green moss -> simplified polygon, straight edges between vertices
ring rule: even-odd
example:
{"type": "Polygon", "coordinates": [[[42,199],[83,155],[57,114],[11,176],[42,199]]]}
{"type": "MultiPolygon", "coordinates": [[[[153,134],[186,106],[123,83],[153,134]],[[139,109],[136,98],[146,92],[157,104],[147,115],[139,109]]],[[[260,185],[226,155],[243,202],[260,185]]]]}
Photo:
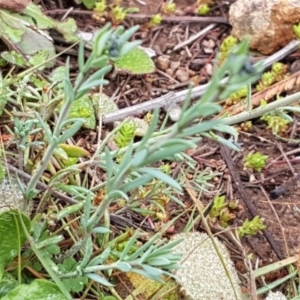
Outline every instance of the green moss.
{"type": "MultiPolygon", "coordinates": [[[[162,284],[156,281],[150,280],[145,277],[135,273],[129,271],[126,275],[131,283],[135,289],[131,294],[136,297],[141,296],[145,297],[145,299],[150,299],[173,300],[179,300],[178,295],[178,290],[175,283],[171,280],[167,281],[166,282],[167,278],[164,278],[166,284],[162,284]],[[161,297],[158,295],[164,295],[161,297]],[[168,293],[169,289],[171,291],[168,293]]],[[[134,299],[130,296],[125,299],[128,300],[134,299]]]]}

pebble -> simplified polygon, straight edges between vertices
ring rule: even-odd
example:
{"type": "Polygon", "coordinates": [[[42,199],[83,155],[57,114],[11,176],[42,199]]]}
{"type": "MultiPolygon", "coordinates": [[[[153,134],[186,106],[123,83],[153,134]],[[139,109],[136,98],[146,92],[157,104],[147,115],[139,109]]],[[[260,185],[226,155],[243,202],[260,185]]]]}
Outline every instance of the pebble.
{"type": "Polygon", "coordinates": [[[184,82],[188,80],[189,80],[189,75],[187,71],[186,73],[186,71],[182,69],[178,69],[175,74],[175,76],[180,82],[184,82]]]}
{"type": "Polygon", "coordinates": [[[162,55],[164,56],[159,56],[157,59],[157,67],[161,70],[165,71],[169,68],[170,62],[170,58],[168,56],[162,55]]]}
{"type": "Polygon", "coordinates": [[[165,72],[166,72],[166,74],[170,75],[168,76],[173,76],[174,74],[174,70],[172,68],[168,68],[165,72]]]}
{"type": "Polygon", "coordinates": [[[181,63],[179,62],[181,61],[171,61],[170,64],[170,68],[174,70],[178,69],[179,68],[181,63]]]}
{"type": "Polygon", "coordinates": [[[213,49],[215,46],[216,45],[214,40],[210,39],[208,40],[204,40],[202,43],[202,44],[204,48],[213,49]]]}
{"type": "Polygon", "coordinates": [[[213,72],[213,68],[212,64],[207,64],[205,67],[206,73],[210,76],[212,76],[213,72]]]}

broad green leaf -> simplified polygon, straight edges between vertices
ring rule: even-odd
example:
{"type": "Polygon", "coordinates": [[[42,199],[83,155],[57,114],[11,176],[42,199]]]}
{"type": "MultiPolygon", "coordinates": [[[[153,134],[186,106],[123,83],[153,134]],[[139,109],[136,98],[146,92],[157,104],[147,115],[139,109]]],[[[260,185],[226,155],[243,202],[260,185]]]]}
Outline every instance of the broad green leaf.
{"type": "Polygon", "coordinates": [[[95,6],[95,2],[97,1],[94,0],[83,0],[83,4],[84,4],[86,8],[91,9],[95,6]]]}
{"type": "MultiPolygon", "coordinates": [[[[55,56],[56,52],[52,41],[50,37],[45,33],[41,31],[32,24],[35,24],[26,17],[8,12],[9,11],[0,10],[0,38],[4,40],[6,44],[16,51],[23,55],[31,56],[41,51],[45,52],[48,58],[55,56]]],[[[54,64],[51,62],[46,65],[50,67],[54,64]]]]}
{"type": "Polygon", "coordinates": [[[23,222],[27,231],[29,230],[31,225],[30,220],[26,215],[16,210],[11,210],[0,214],[0,263],[6,263],[10,261],[17,256],[21,249],[20,249],[27,239],[23,226],[23,222]]]}
{"type": "Polygon", "coordinates": [[[7,11],[1,10],[0,11],[0,37],[4,39],[8,44],[20,42],[22,37],[25,32],[25,27],[21,25],[21,28],[19,24],[20,23],[17,19],[13,18],[9,15],[7,11]]]}
{"type": "Polygon", "coordinates": [[[8,273],[4,273],[3,277],[1,276],[2,277],[0,281],[0,299],[1,299],[12,290],[18,286],[18,282],[17,281],[12,275],[8,273]]]}
{"type": "Polygon", "coordinates": [[[155,66],[152,60],[147,54],[145,51],[139,48],[136,48],[132,50],[127,54],[119,59],[118,58],[115,62],[115,66],[117,70],[120,70],[125,71],[131,74],[146,74],[151,73],[155,71],[155,66]]]}
{"type": "MultiPolygon", "coordinates": [[[[50,58],[50,53],[49,53],[45,50],[40,50],[31,57],[29,59],[29,64],[34,67],[42,64],[47,60],[50,58]]],[[[48,67],[50,63],[51,67],[54,64],[50,62],[49,64],[48,62],[47,65],[48,67]]],[[[39,70],[41,70],[43,69],[43,65],[42,67],[39,67],[39,70]]],[[[55,52],[53,52],[52,55],[53,57],[55,54],[55,52]]]]}
{"type": "Polygon", "coordinates": [[[30,3],[24,12],[25,15],[32,17],[32,18],[39,29],[52,29],[52,28],[56,30],[63,35],[67,42],[76,42],[79,40],[75,33],[77,32],[77,27],[76,23],[74,19],[69,18],[63,22],[57,21],[45,15],[41,10],[38,5],[34,4],[35,3],[30,3]]]}
{"type": "Polygon", "coordinates": [[[46,280],[39,279],[33,281],[30,285],[22,284],[17,287],[1,299],[4,300],[45,300],[66,300],[66,298],[55,284],[51,282],[46,280]]]}
{"type": "Polygon", "coordinates": [[[35,22],[35,23],[39,29],[49,29],[53,27],[54,20],[51,20],[50,18],[43,14],[43,13],[39,7],[39,6],[33,3],[30,3],[26,8],[24,12],[25,15],[29,16],[36,21],[35,22]]]}
{"type": "Polygon", "coordinates": [[[89,280],[87,276],[78,276],[74,278],[63,279],[63,282],[68,290],[71,291],[75,292],[77,293],[82,291],[89,280]]]}
{"type": "Polygon", "coordinates": [[[27,64],[27,62],[24,56],[21,54],[13,50],[14,51],[5,51],[1,52],[1,57],[6,61],[14,65],[16,65],[20,67],[25,67],[27,64]]]}

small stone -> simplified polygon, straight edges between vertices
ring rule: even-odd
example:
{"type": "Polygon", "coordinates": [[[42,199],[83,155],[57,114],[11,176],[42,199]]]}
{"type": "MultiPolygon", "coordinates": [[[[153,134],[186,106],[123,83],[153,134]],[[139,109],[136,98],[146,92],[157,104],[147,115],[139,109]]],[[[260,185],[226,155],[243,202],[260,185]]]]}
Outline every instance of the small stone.
{"type": "Polygon", "coordinates": [[[165,56],[159,56],[157,59],[157,66],[159,69],[164,71],[168,69],[170,64],[170,59],[169,57],[164,55],[165,56]]]}
{"type": "Polygon", "coordinates": [[[196,72],[192,70],[189,69],[188,72],[190,77],[191,77],[195,76],[196,72]]]}
{"type": "Polygon", "coordinates": [[[209,40],[205,40],[202,42],[203,48],[204,46],[203,50],[206,54],[210,54],[213,53],[215,46],[215,44],[214,40],[210,39],[209,40]]]}
{"type": "Polygon", "coordinates": [[[167,75],[168,74],[169,76],[173,76],[174,74],[174,70],[171,68],[170,68],[165,71],[167,75]]]}
{"type": "Polygon", "coordinates": [[[214,40],[210,39],[208,40],[204,40],[202,43],[202,44],[204,47],[213,49],[215,47],[215,43],[214,40]]]}
{"type": "Polygon", "coordinates": [[[189,75],[187,71],[186,73],[186,71],[182,69],[178,69],[175,74],[175,76],[180,82],[184,82],[188,80],[189,80],[189,75]]]}
{"type": "Polygon", "coordinates": [[[169,111],[169,114],[170,118],[173,122],[177,122],[180,118],[182,111],[181,107],[178,105],[174,105],[170,107],[168,111],[169,111]]]}
{"type": "Polygon", "coordinates": [[[170,64],[170,68],[174,70],[178,69],[179,68],[181,63],[179,62],[181,61],[171,61],[170,64]]]}
{"type": "Polygon", "coordinates": [[[148,32],[145,31],[141,33],[141,39],[145,39],[147,37],[148,33],[148,32]]]}
{"type": "Polygon", "coordinates": [[[206,73],[210,76],[212,76],[213,72],[213,68],[212,64],[207,64],[205,67],[206,73]]]}
{"type": "Polygon", "coordinates": [[[277,50],[288,44],[291,40],[295,39],[295,34],[293,31],[293,25],[300,23],[300,1],[290,0],[237,0],[236,2],[231,4],[229,14],[229,21],[232,26],[232,30],[231,34],[241,40],[246,36],[250,42],[250,47],[259,51],[264,54],[272,54],[277,50]]]}
{"type": "Polygon", "coordinates": [[[176,16],[181,16],[185,15],[185,12],[181,9],[176,9],[174,13],[176,16]]]}

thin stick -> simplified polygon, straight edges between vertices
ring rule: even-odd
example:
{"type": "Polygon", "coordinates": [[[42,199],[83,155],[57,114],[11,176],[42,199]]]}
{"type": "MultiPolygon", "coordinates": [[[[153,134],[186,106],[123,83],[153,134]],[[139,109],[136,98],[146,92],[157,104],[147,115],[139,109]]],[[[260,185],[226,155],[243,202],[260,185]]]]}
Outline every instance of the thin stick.
{"type": "Polygon", "coordinates": [[[217,24],[215,23],[213,24],[211,24],[196,34],[192,36],[188,39],[181,43],[177,45],[173,48],[173,51],[177,51],[179,49],[187,45],[188,45],[199,38],[200,37],[205,34],[211,30],[216,27],[217,24]]]}
{"type": "MultiPolygon", "coordinates": [[[[127,117],[139,114],[153,110],[157,108],[168,107],[184,101],[189,93],[189,89],[177,92],[171,92],[158,98],[141,103],[134,106],[128,107],[115,112],[103,115],[103,123],[110,123],[124,119],[127,117]]],[[[290,104],[300,99],[300,93],[292,95],[254,110],[224,119],[227,125],[231,125],[258,117],[264,113],[273,110],[278,107],[282,106],[281,103],[284,105],[290,104]]],[[[294,40],[278,52],[263,60],[265,68],[269,67],[275,62],[279,61],[296,50],[300,44],[299,40],[294,40]]],[[[192,89],[192,93],[194,98],[202,96],[210,83],[199,86],[192,89]]],[[[230,77],[225,77],[221,82],[222,84],[226,84],[230,77]]]]}
{"type": "Polygon", "coordinates": [[[277,222],[280,228],[280,229],[284,243],[285,249],[285,255],[286,257],[290,256],[289,251],[289,250],[286,239],[286,235],[284,233],[284,229],[281,222],[279,217],[268,195],[265,190],[261,184],[259,184],[259,186],[262,192],[267,200],[268,204],[269,204],[271,209],[275,216],[277,222]]]}

